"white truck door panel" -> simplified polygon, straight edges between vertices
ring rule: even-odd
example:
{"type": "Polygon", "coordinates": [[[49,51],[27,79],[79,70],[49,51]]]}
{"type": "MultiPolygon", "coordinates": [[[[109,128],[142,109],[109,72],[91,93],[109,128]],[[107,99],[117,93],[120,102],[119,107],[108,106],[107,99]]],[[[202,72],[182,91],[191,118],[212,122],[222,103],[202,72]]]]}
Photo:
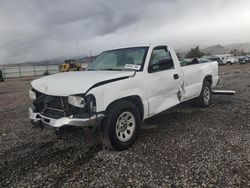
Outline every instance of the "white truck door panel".
{"type": "Polygon", "coordinates": [[[149,106],[149,116],[151,116],[158,113],[163,111],[179,103],[180,103],[177,96],[179,83],[178,78],[176,81],[173,77],[174,74],[177,74],[177,71],[173,69],[174,70],[168,70],[155,73],[149,74],[147,80],[148,80],[147,87],[148,98],[149,106]]]}
{"type": "Polygon", "coordinates": [[[165,110],[173,106],[174,106],[180,102],[177,96],[179,89],[180,83],[179,78],[180,76],[177,69],[175,69],[174,62],[169,51],[166,46],[158,46],[152,50],[152,52],[149,63],[148,68],[147,81],[146,86],[148,98],[149,108],[149,116],[156,114],[165,110]]]}

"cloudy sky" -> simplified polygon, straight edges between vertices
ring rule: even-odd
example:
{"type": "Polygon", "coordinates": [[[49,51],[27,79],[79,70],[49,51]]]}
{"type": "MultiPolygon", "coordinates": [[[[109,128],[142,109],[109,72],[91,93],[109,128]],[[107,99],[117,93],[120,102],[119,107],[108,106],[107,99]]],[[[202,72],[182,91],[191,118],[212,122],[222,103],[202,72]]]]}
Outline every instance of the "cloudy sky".
{"type": "Polygon", "coordinates": [[[72,56],[77,56],[79,51],[80,55],[88,55],[90,49],[94,55],[103,50],[116,47],[153,42],[165,41],[176,49],[195,44],[205,45],[250,42],[250,0],[159,0],[49,0],[0,0],[0,64],[15,63],[26,61],[41,60],[63,56],[67,57],[72,56]]]}

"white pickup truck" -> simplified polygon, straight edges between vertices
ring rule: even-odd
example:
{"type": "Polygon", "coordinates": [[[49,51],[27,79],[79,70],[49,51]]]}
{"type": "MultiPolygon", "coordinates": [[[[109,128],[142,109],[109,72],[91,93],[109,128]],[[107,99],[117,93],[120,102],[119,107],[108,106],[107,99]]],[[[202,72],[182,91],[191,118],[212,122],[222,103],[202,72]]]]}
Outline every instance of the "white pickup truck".
{"type": "Polygon", "coordinates": [[[156,44],[116,49],[102,52],[88,67],[85,71],[77,72],[60,73],[40,78],[31,82],[32,88],[29,92],[30,97],[33,101],[33,105],[29,110],[30,119],[33,125],[50,127],[57,129],[71,126],[84,127],[98,127],[102,135],[104,145],[110,149],[119,150],[124,150],[133,144],[143,121],[180,103],[195,98],[200,107],[206,107],[210,105],[212,89],[219,82],[218,69],[218,62],[212,62],[202,63],[194,62],[189,65],[181,66],[174,50],[165,44],[154,45],[156,44]]]}

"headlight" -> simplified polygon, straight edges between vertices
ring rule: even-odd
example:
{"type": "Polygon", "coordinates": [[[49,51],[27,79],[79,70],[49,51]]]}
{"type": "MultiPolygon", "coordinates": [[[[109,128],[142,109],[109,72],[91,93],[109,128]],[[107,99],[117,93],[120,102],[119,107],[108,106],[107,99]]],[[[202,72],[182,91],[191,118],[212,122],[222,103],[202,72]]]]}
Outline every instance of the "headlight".
{"type": "Polygon", "coordinates": [[[68,99],[69,104],[70,104],[76,107],[83,108],[85,106],[85,102],[84,98],[83,98],[79,96],[69,96],[68,99]]]}
{"type": "Polygon", "coordinates": [[[36,100],[36,93],[34,91],[30,90],[29,89],[29,93],[30,99],[35,100],[36,100]]]}

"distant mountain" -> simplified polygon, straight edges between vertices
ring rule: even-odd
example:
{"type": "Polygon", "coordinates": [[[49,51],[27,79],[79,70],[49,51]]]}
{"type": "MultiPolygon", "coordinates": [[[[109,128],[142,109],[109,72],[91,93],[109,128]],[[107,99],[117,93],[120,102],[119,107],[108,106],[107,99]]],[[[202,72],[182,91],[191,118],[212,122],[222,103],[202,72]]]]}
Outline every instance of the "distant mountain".
{"type": "Polygon", "coordinates": [[[223,54],[231,52],[230,51],[230,50],[219,44],[216,44],[218,45],[214,45],[203,49],[201,49],[201,51],[211,55],[223,54]]]}
{"type": "Polygon", "coordinates": [[[61,64],[65,61],[62,59],[50,59],[52,60],[37,61],[33,61],[23,62],[19,64],[26,65],[54,65],[61,64]]]}
{"type": "MultiPolygon", "coordinates": [[[[230,51],[235,49],[239,50],[243,50],[247,53],[250,54],[250,43],[232,43],[234,44],[230,44],[224,45],[225,46],[219,44],[211,46],[200,45],[196,44],[186,46],[182,48],[176,49],[176,51],[180,57],[185,57],[188,51],[190,51],[191,48],[195,48],[198,45],[201,50],[201,51],[211,55],[215,55],[222,54],[230,53],[230,51]]],[[[10,65],[22,64],[27,65],[47,65],[56,64],[56,65],[64,63],[64,60],[69,59],[74,59],[81,63],[87,63],[91,61],[91,58],[89,57],[85,55],[81,55],[83,56],[77,57],[74,56],[70,57],[62,56],[54,58],[55,59],[50,59],[42,61],[31,61],[19,63],[7,64],[10,65]]],[[[95,57],[92,58],[93,60],[95,57]]]]}
{"type": "Polygon", "coordinates": [[[187,46],[183,48],[175,50],[182,56],[180,57],[185,57],[185,56],[187,53],[192,48],[196,48],[194,47],[199,46],[202,52],[212,55],[225,54],[230,53],[230,51],[235,49],[240,50],[244,50],[245,52],[250,54],[250,43],[236,43],[232,44],[224,45],[219,44],[207,47],[205,47],[201,45],[193,45],[187,46]]]}
{"type": "Polygon", "coordinates": [[[190,51],[190,49],[195,48],[197,46],[199,46],[200,50],[206,54],[214,55],[221,54],[229,53],[230,51],[230,50],[219,44],[211,46],[208,47],[205,47],[198,45],[188,47],[185,49],[177,50],[181,56],[181,57],[185,57],[188,51],[190,51]]]}
{"type": "Polygon", "coordinates": [[[175,50],[177,51],[175,52],[180,52],[181,53],[190,51],[190,49],[195,48],[196,48],[198,45],[200,49],[202,49],[208,47],[208,46],[196,44],[192,44],[192,45],[185,46],[175,50]]]}
{"type": "Polygon", "coordinates": [[[35,61],[23,62],[20,64],[27,65],[56,65],[63,64],[65,60],[72,59],[76,60],[78,62],[82,63],[89,62],[91,58],[86,56],[74,57],[69,57],[62,56],[52,59],[50,59],[42,61],[35,61]]]}
{"type": "Polygon", "coordinates": [[[225,45],[226,48],[231,50],[235,49],[240,50],[242,50],[248,53],[250,53],[250,43],[235,43],[233,44],[225,45]]]}

